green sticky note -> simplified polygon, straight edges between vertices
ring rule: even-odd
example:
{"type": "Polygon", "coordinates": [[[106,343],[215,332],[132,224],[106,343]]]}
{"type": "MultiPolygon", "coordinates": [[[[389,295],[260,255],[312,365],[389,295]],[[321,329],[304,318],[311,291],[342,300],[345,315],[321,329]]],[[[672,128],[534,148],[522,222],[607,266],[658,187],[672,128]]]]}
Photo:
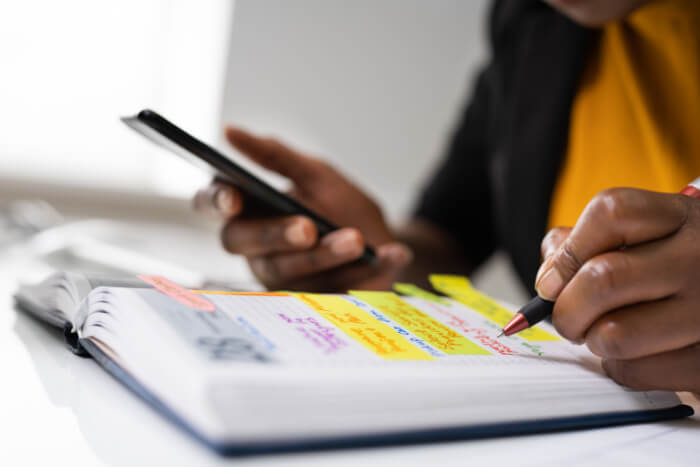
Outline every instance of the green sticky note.
{"type": "Polygon", "coordinates": [[[420,298],[440,304],[449,305],[450,303],[448,299],[425,290],[413,284],[397,282],[393,284],[393,289],[398,292],[404,295],[409,296],[420,298]]]}

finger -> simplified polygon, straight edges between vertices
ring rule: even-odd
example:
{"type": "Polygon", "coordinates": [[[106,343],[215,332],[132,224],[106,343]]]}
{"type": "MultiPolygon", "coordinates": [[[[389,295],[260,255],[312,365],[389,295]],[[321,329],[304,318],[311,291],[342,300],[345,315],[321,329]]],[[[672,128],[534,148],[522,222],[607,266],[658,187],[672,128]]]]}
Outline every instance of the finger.
{"type": "Polygon", "coordinates": [[[268,255],[274,253],[285,252],[305,249],[309,248],[316,243],[317,231],[314,225],[308,218],[301,216],[286,216],[279,217],[256,219],[233,219],[224,226],[221,233],[222,246],[229,252],[249,256],[268,255]]]}
{"type": "Polygon", "coordinates": [[[382,245],[377,248],[377,262],[371,265],[355,262],[332,270],[322,274],[317,274],[291,283],[287,286],[292,290],[327,292],[347,292],[349,288],[368,290],[385,290],[389,288],[403,268],[404,268],[412,261],[413,255],[410,249],[403,244],[395,242],[382,245]]]}
{"type": "Polygon", "coordinates": [[[242,211],[243,205],[243,197],[235,188],[227,184],[214,181],[206,188],[197,192],[193,201],[193,206],[195,210],[202,212],[209,213],[224,218],[228,218],[236,216],[242,211]]]}
{"type": "Polygon", "coordinates": [[[676,297],[664,300],[636,305],[624,308],[605,315],[594,323],[585,335],[585,342],[593,353],[607,359],[624,360],[640,358],[684,348],[700,341],[700,316],[697,312],[697,301],[676,297]]]}
{"type": "Polygon", "coordinates": [[[591,258],[604,252],[661,238],[678,230],[686,220],[689,211],[688,196],[658,193],[630,188],[616,188],[601,192],[587,206],[568,237],[556,252],[545,261],[536,288],[541,297],[553,301],[582,265],[591,258]]]}
{"type": "Polygon", "coordinates": [[[377,247],[377,263],[370,266],[365,266],[357,263],[344,268],[328,278],[327,285],[332,290],[340,290],[347,291],[348,287],[364,290],[388,290],[400,272],[412,261],[413,257],[411,250],[404,244],[397,242],[391,242],[377,247]]]}
{"type": "Polygon", "coordinates": [[[682,349],[633,360],[603,360],[603,368],[610,377],[622,385],[641,390],[660,390],[700,392],[700,372],[698,372],[698,363],[700,359],[700,345],[696,344],[682,349]]]}
{"type": "Polygon", "coordinates": [[[554,227],[545,236],[541,244],[541,249],[542,263],[537,271],[535,283],[539,282],[540,276],[544,273],[547,262],[546,260],[555,252],[569,235],[571,231],[571,227],[554,227]]]}
{"type": "Polygon", "coordinates": [[[546,234],[541,244],[541,253],[543,260],[546,259],[554,253],[569,235],[572,229],[571,227],[554,227],[546,234]]]}
{"type": "Polygon", "coordinates": [[[672,295],[679,291],[686,283],[688,256],[679,239],[666,239],[631,248],[601,254],[591,259],[584,264],[561,292],[555,303],[552,318],[557,329],[564,337],[575,342],[581,342],[586,332],[593,322],[609,311],[628,305],[661,299],[672,295]]]}
{"type": "Polygon", "coordinates": [[[361,257],[365,246],[363,237],[357,229],[349,228],[344,228],[328,234],[321,239],[316,247],[303,251],[251,258],[250,263],[251,268],[261,281],[273,287],[287,283],[293,280],[328,270],[353,261],[361,257]]]}
{"type": "Polygon", "coordinates": [[[318,160],[304,155],[292,149],[273,138],[266,138],[257,136],[238,127],[226,127],[226,136],[231,145],[242,153],[262,166],[289,178],[297,184],[302,185],[314,180],[323,172],[324,165],[318,160]]]}

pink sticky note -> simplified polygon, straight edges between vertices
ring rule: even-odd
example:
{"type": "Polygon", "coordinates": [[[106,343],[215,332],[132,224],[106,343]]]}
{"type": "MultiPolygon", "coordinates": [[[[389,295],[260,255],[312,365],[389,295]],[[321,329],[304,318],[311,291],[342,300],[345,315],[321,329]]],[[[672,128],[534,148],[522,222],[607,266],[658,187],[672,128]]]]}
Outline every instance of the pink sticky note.
{"type": "Polygon", "coordinates": [[[151,285],[161,292],[187,306],[202,311],[215,312],[215,305],[203,297],[192,292],[161,276],[151,276],[139,275],[138,278],[151,285]]]}

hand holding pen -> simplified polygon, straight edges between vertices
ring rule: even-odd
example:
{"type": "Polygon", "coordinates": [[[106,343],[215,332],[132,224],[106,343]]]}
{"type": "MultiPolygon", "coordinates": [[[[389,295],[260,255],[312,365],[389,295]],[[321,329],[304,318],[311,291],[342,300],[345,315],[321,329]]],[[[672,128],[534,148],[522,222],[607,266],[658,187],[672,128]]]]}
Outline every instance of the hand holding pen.
{"type": "MultiPolygon", "coordinates": [[[[525,315],[540,314],[550,306],[553,323],[562,336],[576,343],[586,343],[592,352],[602,357],[604,370],[621,384],[641,389],[649,388],[700,392],[700,273],[700,202],[694,198],[700,195],[699,178],[679,194],[666,194],[628,188],[605,190],[590,202],[573,228],[556,228],[549,232],[542,244],[544,261],[537,275],[536,288],[540,296],[522,310],[525,315]]],[[[503,330],[508,335],[534,324],[519,314],[503,330]]]]}

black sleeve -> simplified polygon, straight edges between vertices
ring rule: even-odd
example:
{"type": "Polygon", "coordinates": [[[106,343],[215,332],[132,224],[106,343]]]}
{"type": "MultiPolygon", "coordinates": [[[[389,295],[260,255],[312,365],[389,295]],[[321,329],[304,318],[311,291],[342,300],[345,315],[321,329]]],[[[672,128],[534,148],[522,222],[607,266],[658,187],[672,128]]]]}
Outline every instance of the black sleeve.
{"type": "Polygon", "coordinates": [[[493,195],[504,191],[502,167],[496,144],[509,136],[498,129],[511,110],[508,97],[511,90],[510,85],[522,53],[522,27],[528,27],[530,15],[548,7],[539,0],[496,0],[492,3],[488,19],[488,37],[491,59],[478,76],[469,101],[447,147],[447,152],[441,164],[424,189],[414,211],[414,216],[428,220],[452,235],[463,247],[467,264],[472,268],[479,267],[500,245],[496,217],[497,208],[503,208],[493,195]]]}
{"type": "Polygon", "coordinates": [[[478,76],[473,93],[460,121],[453,133],[445,158],[424,189],[414,212],[414,217],[425,219],[433,223],[450,234],[462,245],[467,256],[465,259],[472,268],[476,267],[489,257],[496,248],[497,243],[492,218],[492,203],[486,159],[489,153],[486,146],[490,108],[488,67],[478,76]]]}

